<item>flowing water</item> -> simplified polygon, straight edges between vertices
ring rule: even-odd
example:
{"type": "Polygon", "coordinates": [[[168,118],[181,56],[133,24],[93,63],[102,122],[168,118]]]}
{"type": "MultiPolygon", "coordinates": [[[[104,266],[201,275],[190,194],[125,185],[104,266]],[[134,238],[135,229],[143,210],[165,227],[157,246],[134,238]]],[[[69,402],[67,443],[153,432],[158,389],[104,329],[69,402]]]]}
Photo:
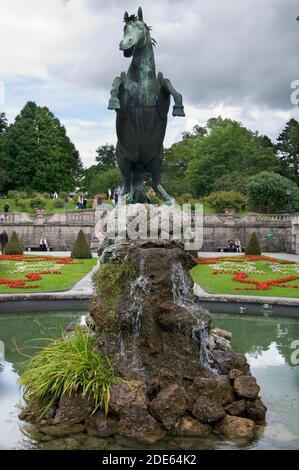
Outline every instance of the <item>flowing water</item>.
{"type": "Polygon", "coordinates": [[[140,333],[141,323],[142,318],[143,306],[142,302],[144,297],[149,294],[148,281],[144,274],[144,260],[141,260],[140,265],[140,269],[138,278],[131,283],[130,288],[130,292],[131,306],[128,312],[131,319],[133,332],[133,339],[135,342],[140,333]]]}
{"type": "Polygon", "coordinates": [[[192,334],[194,340],[198,343],[200,348],[199,355],[199,362],[212,371],[216,372],[211,366],[212,359],[210,354],[209,345],[209,331],[207,322],[203,319],[198,306],[194,301],[193,290],[191,282],[188,278],[184,269],[181,263],[178,262],[173,264],[171,272],[172,288],[173,298],[175,303],[186,311],[186,315],[191,315],[196,321],[196,326],[194,326],[192,334]]]}
{"type": "MultiPolygon", "coordinates": [[[[261,395],[268,408],[267,425],[260,427],[258,437],[248,444],[241,442],[235,443],[219,440],[216,436],[206,439],[169,438],[155,445],[146,447],[156,449],[227,449],[236,448],[267,449],[299,449],[299,362],[299,355],[293,347],[299,348],[299,319],[252,317],[241,315],[213,314],[213,325],[233,332],[232,345],[236,350],[246,354],[253,373],[261,387],[261,395]]],[[[143,444],[119,437],[104,439],[90,437],[83,433],[54,439],[49,436],[45,437],[46,441],[38,443],[25,436],[20,427],[25,425],[18,420],[17,415],[22,392],[16,382],[21,371],[20,361],[24,359],[19,353],[15,345],[25,353],[33,354],[36,346],[44,344],[45,338],[57,338],[69,322],[84,322],[84,312],[62,313],[43,312],[31,314],[12,313],[0,315],[0,340],[5,344],[5,359],[0,366],[0,449],[24,449],[33,448],[56,449],[109,449],[146,448],[143,444]],[[31,339],[40,339],[32,343],[31,339]]]]}

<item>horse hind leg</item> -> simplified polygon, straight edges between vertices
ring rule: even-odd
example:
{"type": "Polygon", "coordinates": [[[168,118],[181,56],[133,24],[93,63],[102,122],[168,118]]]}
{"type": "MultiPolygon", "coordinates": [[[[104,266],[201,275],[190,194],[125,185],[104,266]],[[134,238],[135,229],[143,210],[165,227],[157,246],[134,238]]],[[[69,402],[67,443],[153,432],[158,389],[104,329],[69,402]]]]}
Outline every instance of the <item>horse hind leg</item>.
{"type": "Polygon", "coordinates": [[[152,186],[154,191],[162,196],[163,200],[165,201],[167,205],[172,205],[172,201],[170,196],[163,187],[161,183],[161,178],[163,155],[162,150],[161,154],[160,154],[156,157],[148,164],[146,169],[151,173],[152,177],[152,186]]]}

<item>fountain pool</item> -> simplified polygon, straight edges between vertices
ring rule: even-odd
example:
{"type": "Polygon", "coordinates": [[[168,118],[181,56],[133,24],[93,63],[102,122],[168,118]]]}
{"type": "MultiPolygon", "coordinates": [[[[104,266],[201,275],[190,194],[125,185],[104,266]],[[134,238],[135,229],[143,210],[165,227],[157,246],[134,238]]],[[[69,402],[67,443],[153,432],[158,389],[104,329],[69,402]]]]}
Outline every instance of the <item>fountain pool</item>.
{"type": "Polygon", "coordinates": [[[293,347],[299,339],[299,320],[291,318],[270,318],[224,314],[213,314],[213,325],[233,332],[232,345],[236,351],[246,354],[252,373],[261,387],[261,395],[268,409],[266,426],[259,426],[257,437],[249,443],[220,440],[217,436],[203,439],[169,438],[154,445],[146,445],[121,437],[103,439],[89,436],[83,433],[59,438],[48,437],[44,442],[38,442],[24,433],[22,428],[28,426],[18,420],[17,415],[22,393],[17,383],[21,369],[20,362],[24,359],[16,349],[20,348],[25,354],[31,354],[49,338],[57,338],[69,322],[84,322],[85,311],[76,311],[72,312],[11,313],[0,315],[0,340],[5,344],[5,358],[0,365],[0,449],[121,449],[140,449],[144,448],[163,449],[234,449],[238,448],[265,449],[299,449],[299,356],[293,347]]]}

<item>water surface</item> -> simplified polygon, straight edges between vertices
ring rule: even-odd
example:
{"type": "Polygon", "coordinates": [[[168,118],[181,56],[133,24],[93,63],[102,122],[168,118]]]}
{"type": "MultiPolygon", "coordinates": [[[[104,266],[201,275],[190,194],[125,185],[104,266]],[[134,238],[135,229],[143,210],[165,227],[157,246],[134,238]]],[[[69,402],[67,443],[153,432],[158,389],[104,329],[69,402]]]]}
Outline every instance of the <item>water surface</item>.
{"type": "MultiPolygon", "coordinates": [[[[281,318],[248,317],[239,315],[215,314],[213,318],[213,325],[230,330],[233,334],[233,347],[247,356],[252,372],[261,387],[261,396],[268,409],[266,426],[259,427],[259,436],[249,443],[223,441],[214,436],[208,439],[183,439],[169,438],[158,444],[146,447],[156,449],[222,449],[246,447],[257,449],[299,449],[299,364],[293,364],[291,356],[294,351],[291,347],[293,340],[299,340],[299,320],[281,318]]],[[[145,448],[144,445],[122,437],[103,439],[90,437],[83,433],[57,439],[50,438],[44,442],[37,442],[25,436],[21,429],[25,425],[18,420],[18,406],[21,400],[21,391],[17,383],[21,368],[20,362],[24,359],[18,349],[23,353],[32,354],[49,338],[55,338],[61,335],[61,331],[71,322],[84,322],[84,312],[48,312],[29,314],[23,313],[0,315],[0,339],[5,345],[5,361],[0,367],[0,449],[24,449],[33,448],[56,449],[110,449],[145,448]]]]}

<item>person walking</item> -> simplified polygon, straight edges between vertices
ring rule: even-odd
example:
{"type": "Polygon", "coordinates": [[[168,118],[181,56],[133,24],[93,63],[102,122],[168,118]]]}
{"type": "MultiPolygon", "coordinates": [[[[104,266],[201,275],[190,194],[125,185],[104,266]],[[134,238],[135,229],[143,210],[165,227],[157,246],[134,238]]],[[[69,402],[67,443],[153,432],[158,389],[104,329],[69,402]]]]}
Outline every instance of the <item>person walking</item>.
{"type": "Polygon", "coordinates": [[[68,209],[69,201],[69,194],[67,193],[65,197],[65,201],[66,209],[68,209]]]}
{"type": "Polygon", "coordinates": [[[7,245],[8,241],[8,236],[5,230],[3,230],[3,231],[0,235],[1,250],[2,254],[4,254],[5,246],[7,245]]]}
{"type": "Polygon", "coordinates": [[[8,203],[5,203],[4,208],[4,212],[6,215],[9,211],[10,206],[9,205],[8,203]]]}

